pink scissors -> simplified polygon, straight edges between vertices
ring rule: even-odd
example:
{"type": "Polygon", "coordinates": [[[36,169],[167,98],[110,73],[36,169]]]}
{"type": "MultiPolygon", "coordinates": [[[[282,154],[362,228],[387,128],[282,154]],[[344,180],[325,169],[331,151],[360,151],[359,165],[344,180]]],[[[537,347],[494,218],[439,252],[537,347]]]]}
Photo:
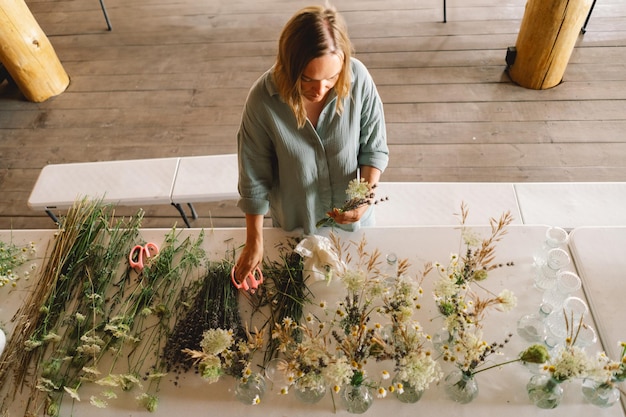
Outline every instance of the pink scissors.
{"type": "Polygon", "coordinates": [[[263,276],[261,271],[259,267],[255,268],[253,272],[249,273],[247,277],[240,283],[235,279],[235,267],[233,267],[231,271],[231,280],[234,286],[238,289],[243,289],[244,291],[248,291],[252,294],[254,294],[259,285],[263,283],[263,276]]]}
{"type": "Polygon", "coordinates": [[[143,271],[147,259],[159,253],[159,248],[155,243],[149,242],[144,245],[137,245],[132,248],[129,254],[129,265],[137,271],[138,273],[143,271]]]}

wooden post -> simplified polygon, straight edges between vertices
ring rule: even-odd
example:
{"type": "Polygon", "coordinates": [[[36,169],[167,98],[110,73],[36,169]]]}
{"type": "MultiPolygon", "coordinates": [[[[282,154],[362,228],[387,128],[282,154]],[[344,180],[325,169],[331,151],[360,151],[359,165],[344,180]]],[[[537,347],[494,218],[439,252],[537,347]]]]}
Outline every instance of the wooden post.
{"type": "Polygon", "coordinates": [[[591,6],[591,0],[528,0],[516,43],[516,55],[514,63],[509,66],[509,75],[514,82],[526,88],[537,89],[546,89],[558,85],[561,81],[577,39],[591,6]]]}
{"type": "Polygon", "coordinates": [[[69,84],[69,78],[61,64],[51,44],[23,0],[0,0],[0,60],[27,99],[36,102],[41,102],[64,91],[69,84]]]}

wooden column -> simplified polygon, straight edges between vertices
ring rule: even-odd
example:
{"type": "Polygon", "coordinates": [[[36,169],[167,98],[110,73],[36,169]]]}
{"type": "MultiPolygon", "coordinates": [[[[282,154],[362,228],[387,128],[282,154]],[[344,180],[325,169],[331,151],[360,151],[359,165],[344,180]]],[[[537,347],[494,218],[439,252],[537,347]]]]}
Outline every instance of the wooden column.
{"type": "Polygon", "coordinates": [[[592,0],[528,0],[516,43],[516,57],[514,63],[509,66],[509,75],[514,82],[524,87],[534,89],[546,89],[556,86],[561,82],[572,52],[586,17],[590,9],[592,0]]]}
{"type": "Polygon", "coordinates": [[[69,84],[69,78],[61,64],[51,44],[23,0],[0,0],[0,60],[27,99],[36,102],[41,102],[64,91],[69,84]]]}

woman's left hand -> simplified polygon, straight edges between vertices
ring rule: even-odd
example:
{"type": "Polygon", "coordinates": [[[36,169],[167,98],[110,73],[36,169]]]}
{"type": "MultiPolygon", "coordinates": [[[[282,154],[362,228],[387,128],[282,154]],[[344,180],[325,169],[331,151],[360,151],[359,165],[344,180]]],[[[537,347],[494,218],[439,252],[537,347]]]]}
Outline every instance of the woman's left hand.
{"type": "Polygon", "coordinates": [[[359,221],[366,212],[370,205],[366,204],[356,209],[348,211],[343,211],[337,208],[333,209],[334,210],[328,212],[327,215],[332,218],[338,224],[350,224],[359,221]]]}

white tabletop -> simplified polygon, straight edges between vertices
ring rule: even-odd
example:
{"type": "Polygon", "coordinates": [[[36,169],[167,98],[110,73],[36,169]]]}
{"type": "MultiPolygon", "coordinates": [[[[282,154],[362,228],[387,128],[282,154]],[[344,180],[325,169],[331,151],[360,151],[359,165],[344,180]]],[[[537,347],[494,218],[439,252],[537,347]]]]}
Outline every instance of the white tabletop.
{"type": "Polygon", "coordinates": [[[626,203],[626,182],[578,182],[574,183],[567,182],[557,183],[518,183],[514,184],[524,224],[545,224],[570,229],[585,226],[626,226],[626,211],[624,207],[626,203]]]}
{"type": "Polygon", "coordinates": [[[224,155],[214,155],[191,157],[181,157],[171,197],[172,203],[182,203],[207,202],[238,199],[238,163],[236,154],[226,154],[224,155]],[[205,189],[206,193],[198,192],[205,189]]]}
{"type": "MultiPolygon", "coordinates": [[[[626,315],[626,304],[623,299],[626,292],[626,227],[586,227],[576,229],[570,233],[570,248],[578,270],[584,285],[587,297],[598,327],[599,335],[603,342],[606,352],[610,354],[612,358],[617,358],[622,351],[617,344],[626,340],[626,327],[623,320],[626,315]]],[[[626,408],[626,398],[622,397],[622,400],[626,408]]]]}
{"type": "Polygon", "coordinates": [[[131,199],[137,204],[170,204],[170,197],[179,158],[156,158],[154,159],[128,160],[82,163],[48,165],[43,168],[28,201],[29,206],[34,209],[44,209],[48,207],[51,201],[55,203],[53,208],[67,208],[72,206],[76,201],[87,197],[95,199],[101,198],[103,202],[115,204],[119,202],[131,199]],[[107,190],[105,195],[94,195],[94,190],[107,190]],[[126,175],[119,175],[119,171],[124,171],[126,175]]]}
{"type": "MultiPolygon", "coordinates": [[[[159,394],[159,409],[154,413],[149,413],[135,405],[133,392],[127,396],[111,402],[107,409],[96,409],[85,401],[74,404],[72,414],[76,416],[145,415],[170,416],[182,412],[192,415],[247,416],[327,416],[333,413],[332,397],[328,394],[319,404],[307,405],[297,402],[292,395],[281,396],[275,391],[269,391],[260,405],[255,407],[244,405],[233,399],[233,380],[227,377],[215,384],[207,385],[196,375],[192,373],[181,376],[176,387],[170,378],[164,378],[159,394]]],[[[379,416],[386,414],[409,416],[418,412],[425,415],[454,416],[500,415],[505,414],[533,417],[544,413],[529,402],[525,386],[531,376],[529,371],[521,365],[513,364],[505,367],[493,369],[477,375],[480,393],[472,403],[464,405],[454,403],[445,396],[441,386],[432,386],[417,404],[406,406],[390,396],[384,399],[376,399],[366,415],[379,416]]],[[[496,257],[503,263],[512,262],[514,266],[504,266],[491,272],[485,286],[495,293],[505,288],[512,290],[518,298],[518,307],[509,313],[491,312],[485,324],[486,340],[502,340],[507,333],[515,333],[517,319],[522,315],[536,311],[540,301],[540,293],[532,287],[533,277],[532,254],[542,244],[546,228],[542,226],[510,226],[509,232],[497,246],[496,257]]],[[[455,227],[417,227],[413,228],[365,228],[353,234],[341,233],[343,239],[359,240],[364,234],[371,249],[378,248],[382,253],[394,252],[401,258],[410,259],[412,274],[422,269],[425,262],[434,261],[447,262],[449,255],[459,249],[459,230],[455,227]]],[[[551,416],[586,417],[592,413],[596,416],[625,416],[621,407],[599,409],[585,403],[580,392],[580,382],[567,383],[565,400],[557,409],[549,411],[551,416]]],[[[226,248],[238,248],[245,240],[245,229],[217,229],[206,231],[204,247],[210,259],[216,261],[223,258],[226,248]]],[[[428,332],[433,333],[442,326],[431,295],[433,275],[422,284],[425,294],[419,319],[428,332]]],[[[340,296],[338,284],[313,283],[311,288],[317,299],[333,300],[340,296]]],[[[275,245],[289,235],[277,229],[267,229],[264,233],[266,254],[271,259],[275,257],[275,245]]],[[[512,358],[529,345],[515,334],[497,362],[512,358]]],[[[142,230],[143,239],[161,244],[168,230],[152,230],[142,230]]],[[[4,299],[20,298],[25,288],[0,295],[4,299]]],[[[32,240],[32,233],[14,231],[14,239],[32,240]]],[[[0,310],[0,320],[4,323],[12,316],[11,308],[0,310]]],[[[181,237],[198,234],[198,229],[181,229],[181,237]]],[[[61,412],[70,415],[70,403],[66,401],[61,412]]],[[[80,394],[87,399],[93,387],[88,387],[80,394]]],[[[51,236],[50,231],[41,232],[42,239],[51,236]]],[[[338,407],[337,415],[348,415],[346,411],[338,407]]],[[[485,228],[476,228],[476,232],[487,233],[485,228]]],[[[7,238],[8,233],[0,233],[0,238],[7,238]]]]}
{"type": "Polygon", "coordinates": [[[377,198],[388,197],[388,201],[383,202],[376,206],[376,225],[380,227],[395,226],[420,226],[459,225],[459,219],[454,213],[460,213],[461,203],[465,202],[469,209],[469,214],[466,224],[488,224],[490,217],[498,218],[504,211],[510,211],[514,219],[514,224],[522,224],[522,218],[519,210],[513,185],[509,183],[450,183],[396,182],[380,182],[375,191],[377,198]]]}

